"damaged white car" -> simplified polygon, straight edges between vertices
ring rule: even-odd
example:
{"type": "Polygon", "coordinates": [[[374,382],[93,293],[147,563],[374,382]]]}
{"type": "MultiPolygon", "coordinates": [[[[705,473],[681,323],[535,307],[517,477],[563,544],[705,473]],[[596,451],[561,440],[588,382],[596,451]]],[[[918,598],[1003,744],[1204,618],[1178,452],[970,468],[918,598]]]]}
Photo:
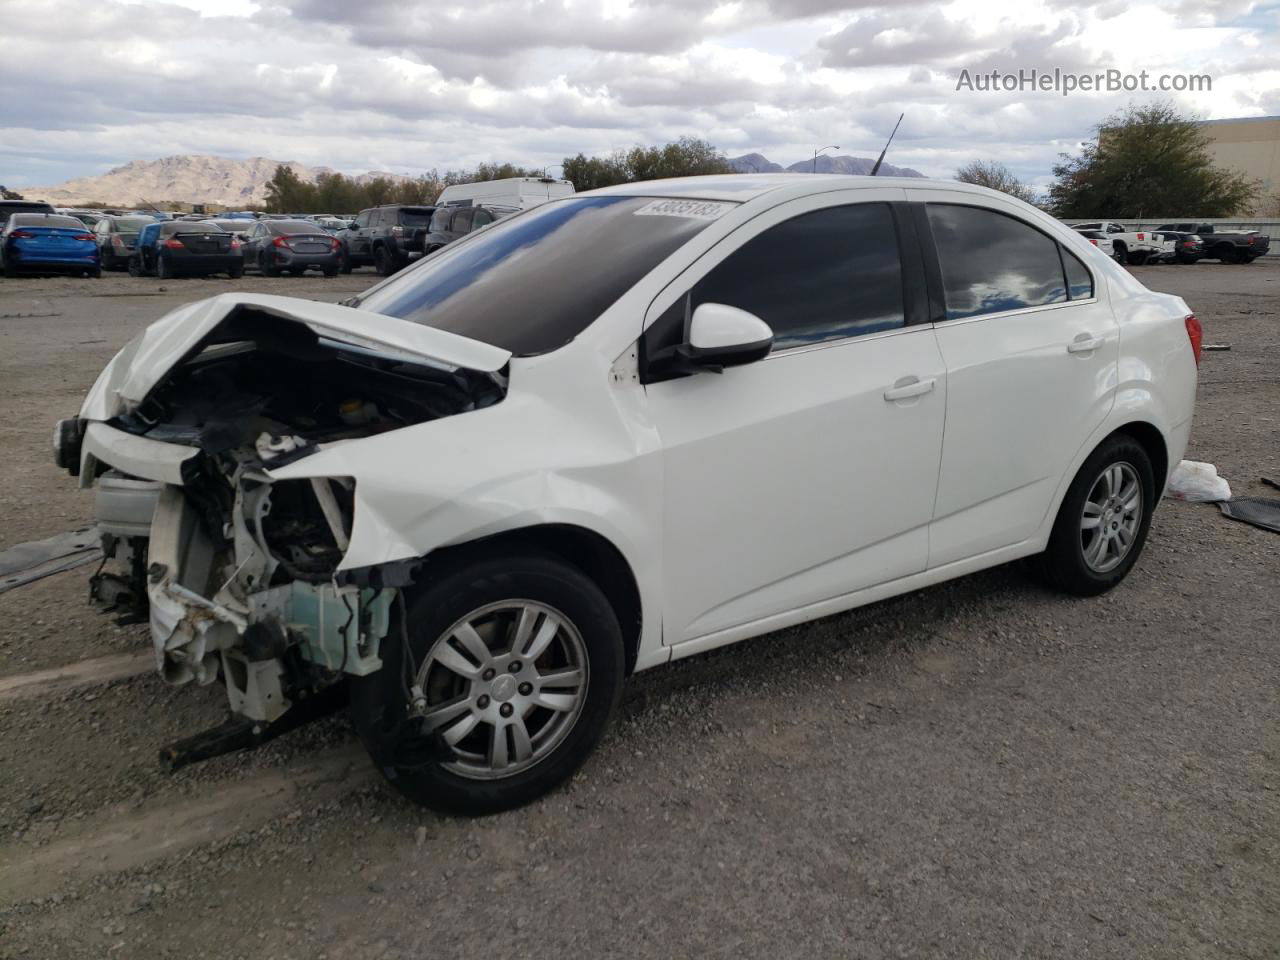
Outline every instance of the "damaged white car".
{"type": "Polygon", "coordinates": [[[476,814],[525,803],[570,776],[600,738],[630,672],[1032,554],[1049,581],[1080,595],[1116,584],[1136,561],[1170,467],[1181,459],[1193,411],[1200,328],[1181,299],[1150,292],[1066,226],[1005,195],[952,182],[785,175],[716,177],[634,184],[548,202],[463,239],[342,306],[274,296],[228,294],[177,309],[124,348],[101,374],[76,418],[59,423],[54,444],[58,462],[93,487],[108,566],[93,579],[98,599],[149,617],[159,670],[169,683],[225,684],[233,720],[166,748],[172,765],[248,746],[344,705],[385,776],[416,802],[476,814]]]}

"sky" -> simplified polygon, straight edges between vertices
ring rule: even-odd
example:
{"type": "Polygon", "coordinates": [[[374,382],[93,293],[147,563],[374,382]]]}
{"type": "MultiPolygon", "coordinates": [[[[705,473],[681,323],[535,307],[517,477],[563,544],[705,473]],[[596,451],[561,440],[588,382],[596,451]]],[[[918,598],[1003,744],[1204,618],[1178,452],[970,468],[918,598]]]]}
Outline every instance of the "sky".
{"type": "Polygon", "coordinates": [[[375,170],[411,174],[498,161],[545,167],[579,152],[592,155],[694,135],[706,138],[730,156],[756,151],[785,166],[831,144],[836,153],[875,157],[900,111],[907,113],[888,161],[944,178],[972,159],[1001,160],[1026,181],[1042,188],[1059,153],[1076,151],[1101,119],[1127,104],[1165,97],[1203,119],[1280,114],[1280,0],[1016,0],[909,0],[893,4],[862,0],[431,0],[0,0],[0,183],[19,188],[105,172],[126,162],[187,153],[269,157],[356,172],[375,170]],[[1055,70],[1090,75],[1106,70],[1211,76],[1212,92],[1170,93],[956,90],[962,72],[1055,70]]]}

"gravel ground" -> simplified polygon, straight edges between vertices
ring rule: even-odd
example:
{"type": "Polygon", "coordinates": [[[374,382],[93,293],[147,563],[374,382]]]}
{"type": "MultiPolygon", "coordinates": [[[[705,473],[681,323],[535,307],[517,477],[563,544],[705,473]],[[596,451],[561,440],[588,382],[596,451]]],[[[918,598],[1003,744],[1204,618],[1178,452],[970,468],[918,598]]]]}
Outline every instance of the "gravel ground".
{"type": "MultiPolygon", "coordinates": [[[[1278,537],[1224,518],[1211,506],[1164,502],[1140,565],[1122,586],[1102,599],[1067,599],[1039,588],[1015,564],[749,642],[634,678],[616,728],[569,787],[524,810],[478,821],[439,818],[410,807],[368,773],[341,717],[304,729],[252,754],[226,757],[166,777],[154,761],[160,744],[221,719],[218,689],[169,689],[151,675],[0,705],[0,957],[460,957],[476,955],[978,957],[1280,957],[1280,652],[1276,651],[1278,537]]],[[[136,330],[182,301],[230,286],[230,282],[110,279],[0,282],[1,546],[50,535],[87,519],[91,502],[48,462],[50,421],[73,410],[102,363],[136,330]]],[[[1204,321],[1206,341],[1233,347],[1205,355],[1191,458],[1214,461],[1239,495],[1275,495],[1257,477],[1280,476],[1280,262],[1134,269],[1147,285],[1183,295],[1204,321]]],[[[117,627],[85,606],[86,567],[0,596],[0,676],[146,647],[140,627],[117,627]]],[[[360,273],[340,279],[241,280],[238,287],[338,300],[375,279],[360,273]]]]}

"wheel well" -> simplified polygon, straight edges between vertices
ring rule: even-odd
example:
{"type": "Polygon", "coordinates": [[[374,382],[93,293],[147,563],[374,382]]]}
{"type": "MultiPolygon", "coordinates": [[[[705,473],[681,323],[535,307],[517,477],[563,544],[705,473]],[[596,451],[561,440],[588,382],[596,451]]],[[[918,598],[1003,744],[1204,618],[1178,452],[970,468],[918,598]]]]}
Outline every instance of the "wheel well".
{"type": "Polygon", "coordinates": [[[1167,450],[1163,436],[1155,426],[1146,422],[1136,421],[1125,425],[1114,431],[1112,435],[1123,434],[1132,438],[1142,446],[1151,460],[1153,471],[1157,480],[1158,494],[1163,493],[1164,485],[1168,478],[1169,463],[1167,450]]]}
{"type": "Polygon", "coordinates": [[[627,675],[633,672],[637,657],[642,625],[642,611],[639,590],[629,564],[618,549],[607,539],[594,531],[568,524],[548,524],[510,531],[434,551],[427,558],[428,566],[438,563],[459,564],[490,556],[495,552],[507,553],[521,549],[550,553],[575,567],[594,582],[606,596],[617,616],[624,640],[627,675]]]}

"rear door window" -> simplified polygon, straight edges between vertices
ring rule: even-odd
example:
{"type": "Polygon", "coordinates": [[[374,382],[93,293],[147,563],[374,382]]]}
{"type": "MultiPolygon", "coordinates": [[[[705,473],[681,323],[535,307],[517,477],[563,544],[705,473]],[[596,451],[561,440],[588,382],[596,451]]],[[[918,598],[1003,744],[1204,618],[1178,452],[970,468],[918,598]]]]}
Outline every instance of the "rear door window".
{"type": "Polygon", "coordinates": [[[1009,215],[984,208],[957,204],[929,203],[927,212],[942,275],[948,321],[1067,301],[1068,297],[1063,264],[1056,241],[1032,226],[1009,215]]]}
{"type": "Polygon", "coordinates": [[[472,229],[473,209],[469,208],[459,210],[455,215],[452,224],[452,231],[463,234],[468,233],[472,229]]]}

